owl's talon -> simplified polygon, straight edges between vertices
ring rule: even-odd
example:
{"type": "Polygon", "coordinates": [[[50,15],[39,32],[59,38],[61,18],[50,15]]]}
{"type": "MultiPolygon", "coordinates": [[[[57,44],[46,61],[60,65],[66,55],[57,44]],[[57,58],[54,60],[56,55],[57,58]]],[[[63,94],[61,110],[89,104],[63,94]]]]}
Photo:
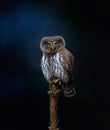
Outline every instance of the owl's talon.
{"type": "Polygon", "coordinates": [[[60,80],[57,79],[54,79],[53,82],[56,83],[60,80]]]}
{"type": "Polygon", "coordinates": [[[61,81],[59,81],[59,85],[61,85],[61,81]]]}

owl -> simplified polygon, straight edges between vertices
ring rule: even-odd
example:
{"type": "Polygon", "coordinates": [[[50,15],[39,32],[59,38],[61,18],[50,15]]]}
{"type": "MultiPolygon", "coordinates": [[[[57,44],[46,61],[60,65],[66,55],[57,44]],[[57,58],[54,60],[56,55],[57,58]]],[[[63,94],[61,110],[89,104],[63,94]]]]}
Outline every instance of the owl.
{"type": "Polygon", "coordinates": [[[65,96],[67,97],[71,97],[75,95],[76,91],[75,90],[73,76],[74,59],[74,57],[71,52],[67,49],[66,49],[65,45],[65,41],[63,37],[61,36],[49,36],[47,37],[43,37],[40,42],[40,47],[43,54],[41,60],[41,67],[43,74],[45,78],[49,83],[54,79],[59,79],[57,80],[61,81],[61,87],[65,96]]]}

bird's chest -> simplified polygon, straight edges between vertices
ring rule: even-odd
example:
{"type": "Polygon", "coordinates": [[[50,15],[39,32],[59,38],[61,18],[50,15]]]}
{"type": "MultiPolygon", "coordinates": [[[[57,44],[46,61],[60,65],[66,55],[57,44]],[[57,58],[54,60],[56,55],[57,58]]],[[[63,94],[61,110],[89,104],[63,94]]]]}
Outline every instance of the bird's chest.
{"type": "Polygon", "coordinates": [[[55,76],[55,77],[59,77],[59,78],[64,75],[63,71],[64,73],[63,67],[64,66],[62,66],[64,61],[61,54],[59,53],[56,54],[51,56],[43,56],[42,61],[42,69],[45,77],[48,78],[55,76]]]}

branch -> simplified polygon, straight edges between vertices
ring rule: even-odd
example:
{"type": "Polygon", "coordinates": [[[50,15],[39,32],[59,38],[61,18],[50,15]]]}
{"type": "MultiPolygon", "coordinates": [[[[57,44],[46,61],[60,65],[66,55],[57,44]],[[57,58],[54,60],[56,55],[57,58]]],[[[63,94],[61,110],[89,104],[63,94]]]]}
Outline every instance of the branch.
{"type": "Polygon", "coordinates": [[[50,91],[48,91],[50,102],[50,123],[49,130],[58,130],[60,129],[56,127],[58,127],[58,121],[59,121],[57,117],[57,106],[58,96],[61,90],[61,89],[58,88],[59,83],[57,79],[55,80],[53,80],[50,85],[50,91]]]}

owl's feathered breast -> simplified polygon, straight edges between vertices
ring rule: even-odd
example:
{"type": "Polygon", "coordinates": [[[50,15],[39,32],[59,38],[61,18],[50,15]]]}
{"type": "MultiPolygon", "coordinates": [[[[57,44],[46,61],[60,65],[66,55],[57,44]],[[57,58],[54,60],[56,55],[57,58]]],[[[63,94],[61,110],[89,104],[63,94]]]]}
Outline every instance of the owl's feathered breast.
{"type": "Polygon", "coordinates": [[[41,66],[44,76],[45,77],[47,81],[51,80],[51,78],[55,77],[64,81],[67,81],[68,80],[68,76],[64,69],[63,64],[64,66],[64,60],[61,53],[59,52],[53,55],[50,54],[49,56],[47,55],[43,55],[41,61],[41,66]]]}

